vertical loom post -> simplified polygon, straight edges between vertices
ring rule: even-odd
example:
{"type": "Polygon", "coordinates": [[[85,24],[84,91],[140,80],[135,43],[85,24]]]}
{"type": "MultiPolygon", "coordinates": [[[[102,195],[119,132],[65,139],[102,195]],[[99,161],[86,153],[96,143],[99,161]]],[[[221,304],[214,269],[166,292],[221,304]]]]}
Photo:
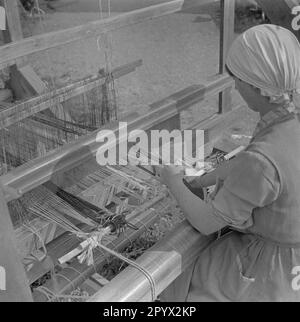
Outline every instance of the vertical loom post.
{"type": "Polygon", "coordinates": [[[32,301],[32,296],[24,269],[19,256],[16,241],[15,234],[6,202],[4,196],[2,184],[0,182],[0,246],[1,244],[0,253],[0,302],[27,302],[32,301]]]}
{"type": "Polygon", "coordinates": [[[0,4],[4,7],[6,11],[7,27],[7,31],[6,33],[9,38],[10,39],[5,42],[16,41],[23,39],[23,35],[18,6],[18,1],[16,0],[0,0],[0,4]],[[8,32],[9,29],[9,34],[8,32]]]}
{"type": "MultiPolygon", "coordinates": [[[[4,196],[2,185],[0,182],[0,243],[1,247],[0,252],[0,302],[18,302],[22,301],[27,302],[32,301],[32,297],[29,285],[23,266],[19,257],[15,234],[6,202],[4,196]]],[[[12,41],[17,41],[22,39],[23,35],[17,0],[0,0],[0,5],[4,7],[6,12],[7,30],[3,31],[3,36],[4,42],[8,43],[12,41]]],[[[11,66],[10,70],[11,76],[11,87],[18,92],[20,88],[18,85],[18,66],[25,63],[25,59],[20,59],[16,65],[11,66]]]]}
{"type": "MultiPolygon", "coordinates": [[[[220,34],[220,48],[219,69],[219,73],[224,75],[225,69],[226,57],[229,49],[232,43],[234,36],[235,7],[235,0],[221,0],[221,11],[220,34]]],[[[219,113],[229,112],[232,108],[231,88],[228,88],[219,94],[219,113]]]]}
{"type": "MultiPolygon", "coordinates": [[[[7,29],[2,32],[4,42],[8,43],[21,40],[23,39],[23,34],[18,4],[18,0],[0,0],[0,5],[4,7],[6,11],[7,29]]],[[[17,64],[10,67],[10,86],[14,93],[14,95],[17,99],[21,99],[25,97],[29,96],[27,91],[25,87],[20,83],[20,74],[18,68],[26,64],[26,58],[22,58],[17,60],[17,64]]]]}

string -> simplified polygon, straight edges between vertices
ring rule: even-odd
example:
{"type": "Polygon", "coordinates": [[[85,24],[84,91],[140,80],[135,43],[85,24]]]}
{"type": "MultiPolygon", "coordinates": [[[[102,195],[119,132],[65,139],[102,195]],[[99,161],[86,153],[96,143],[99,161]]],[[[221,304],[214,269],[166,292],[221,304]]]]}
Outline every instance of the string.
{"type": "Polygon", "coordinates": [[[119,253],[118,253],[111,249],[99,243],[98,246],[112,255],[116,257],[130,265],[137,269],[145,276],[148,281],[150,286],[151,296],[152,302],[154,302],[157,296],[156,293],[156,284],[151,274],[144,268],[140,265],[134,261],[126,257],[119,253]]]}
{"type": "MultiPolygon", "coordinates": [[[[112,62],[113,58],[112,53],[112,42],[113,42],[111,34],[106,31],[103,35],[104,49],[104,53],[106,68],[105,72],[106,76],[106,81],[104,87],[103,85],[104,90],[103,95],[107,95],[106,103],[104,99],[104,101],[107,105],[106,111],[107,115],[103,115],[103,118],[109,121],[111,117],[117,118],[116,92],[112,70],[112,62]]],[[[100,19],[103,19],[103,11],[102,0],[98,0],[99,6],[100,19]]],[[[111,17],[111,4],[110,0],[108,0],[108,18],[111,17]]],[[[101,35],[97,39],[98,50],[101,51],[100,43],[101,35]]]]}
{"type": "MultiPolygon", "coordinates": [[[[43,33],[46,33],[46,27],[44,22],[44,18],[45,12],[43,12],[40,8],[39,0],[35,0],[35,5],[37,9],[39,21],[42,28],[43,33]]],[[[48,70],[50,76],[51,84],[54,90],[56,88],[54,78],[54,72],[53,67],[51,64],[50,56],[48,50],[46,50],[47,67],[51,69],[52,70],[48,70]]]]}
{"type": "Polygon", "coordinates": [[[28,210],[34,214],[42,217],[51,222],[53,222],[64,229],[76,235],[80,234],[84,234],[78,227],[65,218],[62,213],[63,209],[67,215],[68,211],[70,215],[73,213],[77,218],[77,214],[75,211],[59,198],[54,196],[48,191],[40,187],[37,191],[37,189],[29,195],[28,200],[24,201],[28,203],[28,210]]]}
{"type": "Polygon", "coordinates": [[[43,251],[43,256],[44,254],[43,258],[45,258],[47,255],[47,251],[44,240],[38,230],[34,227],[32,225],[23,223],[23,226],[33,233],[33,234],[37,236],[41,244],[43,251]]]}

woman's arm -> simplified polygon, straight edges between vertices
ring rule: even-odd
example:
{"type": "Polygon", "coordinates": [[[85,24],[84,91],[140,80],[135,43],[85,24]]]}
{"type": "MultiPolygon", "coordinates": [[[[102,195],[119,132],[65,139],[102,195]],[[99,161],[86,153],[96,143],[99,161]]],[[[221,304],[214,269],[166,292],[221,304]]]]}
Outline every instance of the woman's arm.
{"type": "Polygon", "coordinates": [[[235,158],[221,164],[214,170],[202,176],[193,178],[192,180],[189,180],[189,182],[193,188],[203,187],[209,187],[214,185],[217,183],[217,179],[224,181],[227,177],[231,171],[231,170],[234,166],[236,158],[235,158]]]}
{"type": "Polygon", "coordinates": [[[213,210],[211,206],[196,196],[187,188],[183,182],[183,174],[176,169],[178,167],[165,167],[160,171],[160,175],[162,180],[169,188],[171,193],[173,194],[187,219],[196,230],[205,235],[209,235],[225,227],[226,223],[221,220],[217,221],[215,216],[213,214],[213,210]]]}

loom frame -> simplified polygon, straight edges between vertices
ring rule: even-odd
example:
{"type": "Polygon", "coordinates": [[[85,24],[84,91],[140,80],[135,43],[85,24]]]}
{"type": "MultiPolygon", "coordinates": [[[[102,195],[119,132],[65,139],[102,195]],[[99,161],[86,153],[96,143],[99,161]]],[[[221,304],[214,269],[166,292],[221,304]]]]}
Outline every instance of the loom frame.
{"type": "MultiPolygon", "coordinates": [[[[21,97],[29,97],[33,94],[43,94],[43,85],[30,66],[24,76],[24,66],[26,66],[26,56],[30,54],[79,40],[85,37],[91,37],[107,31],[117,30],[119,28],[176,12],[192,4],[212,2],[208,0],[198,0],[194,1],[176,0],[123,14],[115,17],[60,31],[23,39],[17,4],[17,0],[2,0],[8,13],[7,17],[9,29],[7,36],[8,43],[0,48],[0,68],[10,67],[16,92],[21,97]],[[24,77],[19,79],[20,73],[24,77]]],[[[219,93],[219,108],[217,113],[196,125],[205,130],[206,139],[212,145],[222,136],[222,132],[236,121],[240,115],[241,106],[232,107],[230,90],[233,86],[233,81],[225,72],[225,58],[232,40],[234,32],[233,23],[235,0],[221,0],[222,17],[221,22],[220,53],[220,67],[218,76],[204,84],[189,87],[161,101],[151,105],[149,113],[142,116],[135,113],[124,118],[128,123],[128,130],[139,129],[149,130],[154,129],[180,129],[180,113],[189,107],[207,98],[219,93]]],[[[10,215],[6,203],[17,198],[26,192],[46,182],[55,172],[64,171],[76,167],[96,153],[100,145],[96,140],[95,132],[72,143],[67,144],[62,148],[50,153],[44,157],[31,161],[1,177],[0,192],[0,216],[6,218],[7,231],[13,236],[12,226],[10,222],[10,215]],[[89,151],[87,155],[81,154],[82,148],[87,148],[89,151]],[[54,166],[63,160],[59,167],[54,166]]],[[[176,228],[176,233],[182,237],[177,239],[172,236],[154,246],[154,253],[148,252],[142,257],[148,261],[160,249],[168,249],[170,240],[175,254],[174,258],[168,256],[162,259],[170,273],[168,277],[168,284],[172,282],[195,257],[195,247],[202,243],[202,237],[185,222],[176,228]],[[182,241],[186,240],[183,246],[182,241]]],[[[23,301],[31,301],[32,297],[28,294],[29,286],[20,261],[15,260],[15,269],[20,272],[21,282],[19,286],[22,290],[23,301]]],[[[150,288],[142,280],[142,292],[133,296],[136,301],[149,300],[150,288]]],[[[157,281],[160,291],[167,286],[160,276],[157,281]]],[[[12,242],[9,254],[16,254],[17,250],[15,244],[12,242]]],[[[95,301],[101,301],[101,294],[97,294],[90,300],[95,301]]],[[[117,130],[116,123],[106,125],[106,128],[117,130]]],[[[132,278],[130,271],[124,270],[125,275],[132,278]]],[[[113,293],[109,300],[113,301],[118,298],[113,293]]],[[[118,281],[115,286],[120,287],[121,285],[118,281]]],[[[126,297],[118,300],[129,300],[126,297]]],[[[128,293],[132,292],[128,288],[128,293]]]]}

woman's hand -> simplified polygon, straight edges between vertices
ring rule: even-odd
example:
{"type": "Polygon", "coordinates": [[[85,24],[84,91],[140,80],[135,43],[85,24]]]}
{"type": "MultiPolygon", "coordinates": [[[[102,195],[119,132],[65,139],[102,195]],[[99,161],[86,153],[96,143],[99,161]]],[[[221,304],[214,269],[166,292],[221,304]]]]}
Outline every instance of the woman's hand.
{"type": "Polygon", "coordinates": [[[184,176],[185,172],[185,168],[181,166],[175,166],[171,165],[173,166],[165,166],[161,167],[159,166],[155,167],[156,173],[158,175],[160,182],[168,186],[169,188],[172,184],[172,183],[179,179],[182,179],[184,176]]]}
{"type": "Polygon", "coordinates": [[[220,165],[214,170],[200,177],[195,179],[195,184],[197,184],[203,187],[209,187],[217,184],[218,182],[217,181],[219,180],[224,182],[234,167],[236,163],[237,158],[233,159],[225,162],[220,165]]]}
{"type": "Polygon", "coordinates": [[[186,186],[183,181],[184,176],[185,172],[183,167],[175,166],[167,166],[163,167],[156,167],[157,172],[160,176],[160,181],[168,186],[170,192],[173,197],[177,200],[178,204],[183,212],[185,216],[192,226],[196,229],[201,233],[205,235],[209,235],[217,231],[225,226],[224,224],[220,223],[221,221],[215,220],[215,216],[212,215],[213,210],[210,204],[206,203],[197,196],[192,193],[186,186]]]}

